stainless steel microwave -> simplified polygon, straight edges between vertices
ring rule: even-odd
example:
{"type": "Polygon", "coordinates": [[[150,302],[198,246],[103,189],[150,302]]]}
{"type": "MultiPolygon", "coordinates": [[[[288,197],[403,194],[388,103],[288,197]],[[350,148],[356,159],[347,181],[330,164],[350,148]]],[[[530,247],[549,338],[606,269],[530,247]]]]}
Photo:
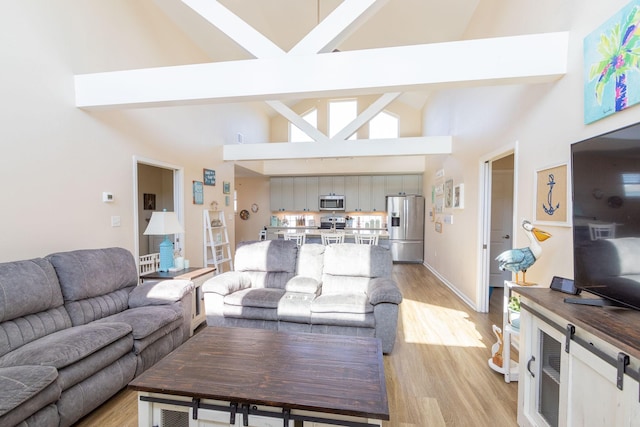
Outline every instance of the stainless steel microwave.
{"type": "Polygon", "coordinates": [[[319,209],[322,211],[345,211],[345,195],[321,195],[319,198],[319,209]]]}

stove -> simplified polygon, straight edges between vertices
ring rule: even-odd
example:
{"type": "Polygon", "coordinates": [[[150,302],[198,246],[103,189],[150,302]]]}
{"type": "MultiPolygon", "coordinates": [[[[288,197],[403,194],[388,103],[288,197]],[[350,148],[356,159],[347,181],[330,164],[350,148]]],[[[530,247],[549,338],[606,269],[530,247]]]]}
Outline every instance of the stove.
{"type": "Polygon", "coordinates": [[[343,216],[322,216],[320,219],[320,229],[333,229],[335,224],[335,229],[339,230],[343,230],[346,225],[346,218],[343,216]]]}

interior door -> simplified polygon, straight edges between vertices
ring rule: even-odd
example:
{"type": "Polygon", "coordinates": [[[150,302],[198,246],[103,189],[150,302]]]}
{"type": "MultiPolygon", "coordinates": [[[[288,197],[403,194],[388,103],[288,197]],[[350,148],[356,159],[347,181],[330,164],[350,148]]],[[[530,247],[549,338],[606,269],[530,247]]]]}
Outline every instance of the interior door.
{"type": "Polygon", "coordinates": [[[513,191],[514,185],[513,156],[508,156],[507,158],[494,162],[492,170],[491,205],[490,248],[490,256],[489,285],[492,287],[502,287],[505,280],[511,280],[513,274],[509,271],[501,271],[495,258],[500,254],[506,250],[512,249],[513,235],[513,191]]]}

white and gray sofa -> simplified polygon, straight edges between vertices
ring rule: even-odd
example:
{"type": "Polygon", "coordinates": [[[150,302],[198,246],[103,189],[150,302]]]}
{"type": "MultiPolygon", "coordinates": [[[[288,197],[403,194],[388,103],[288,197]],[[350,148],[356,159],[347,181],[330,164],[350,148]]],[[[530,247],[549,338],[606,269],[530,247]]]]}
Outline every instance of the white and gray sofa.
{"type": "Polygon", "coordinates": [[[189,281],[168,281],[138,286],[138,275],[133,255],[122,247],[57,253],[45,257],[0,264],[0,426],[70,426],[123,388],[134,378],[188,339],[193,283],[189,281]]]}
{"type": "Polygon", "coordinates": [[[208,326],[246,327],[276,330],[373,337],[381,339],[383,353],[391,353],[395,342],[399,304],[403,298],[391,275],[393,263],[389,250],[383,247],[348,243],[324,246],[319,244],[305,244],[299,247],[294,241],[282,240],[269,240],[256,242],[244,242],[238,245],[235,256],[235,271],[226,272],[210,279],[202,285],[207,322],[208,326]]]}

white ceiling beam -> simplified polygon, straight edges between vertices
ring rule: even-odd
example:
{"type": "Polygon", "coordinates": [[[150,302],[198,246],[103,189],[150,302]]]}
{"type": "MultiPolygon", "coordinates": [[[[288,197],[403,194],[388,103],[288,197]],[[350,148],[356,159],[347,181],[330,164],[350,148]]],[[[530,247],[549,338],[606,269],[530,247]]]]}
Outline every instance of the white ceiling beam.
{"type": "Polygon", "coordinates": [[[388,0],[345,0],[314,28],[297,44],[287,54],[295,55],[317,53],[325,53],[333,51],[341,41],[345,39],[388,2],[388,0]]]}
{"type": "Polygon", "coordinates": [[[76,106],[83,108],[153,106],[209,102],[231,102],[335,96],[348,96],[397,91],[421,90],[431,85],[456,83],[461,84],[536,83],[554,81],[566,73],[567,61],[568,33],[561,32],[400,47],[372,49],[316,55],[294,56],[286,55],[270,58],[88,74],[75,76],[76,106]]]}
{"type": "Polygon", "coordinates": [[[316,142],[328,142],[329,138],[312,125],[282,102],[276,101],[267,101],[267,104],[271,106],[275,110],[302,131],[304,132],[316,142]]]}
{"type": "Polygon", "coordinates": [[[357,116],[352,122],[348,124],[341,130],[337,134],[332,137],[332,140],[338,141],[347,139],[356,132],[361,127],[368,122],[379,113],[388,105],[402,94],[399,92],[391,92],[382,95],[366,109],[357,116]]]}
{"type": "Polygon", "coordinates": [[[296,142],[247,144],[223,145],[223,161],[230,161],[297,159],[330,158],[368,157],[385,156],[402,156],[440,154],[450,154],[452,149],[452,136],[433,136],[431,137],[418,137],[366,140],[342,141],[337,142],[333,141],[324,143],[310,142],[296,142]]]}
{"type": "Polygon", "coordinates": [[[285,52],[279,47],[232,12],[221,4],[216,0],[181,0],[188,6],[205,19],[224,33],[244,49],[255,57],[265,57],[283,55],[285,52]]]}

